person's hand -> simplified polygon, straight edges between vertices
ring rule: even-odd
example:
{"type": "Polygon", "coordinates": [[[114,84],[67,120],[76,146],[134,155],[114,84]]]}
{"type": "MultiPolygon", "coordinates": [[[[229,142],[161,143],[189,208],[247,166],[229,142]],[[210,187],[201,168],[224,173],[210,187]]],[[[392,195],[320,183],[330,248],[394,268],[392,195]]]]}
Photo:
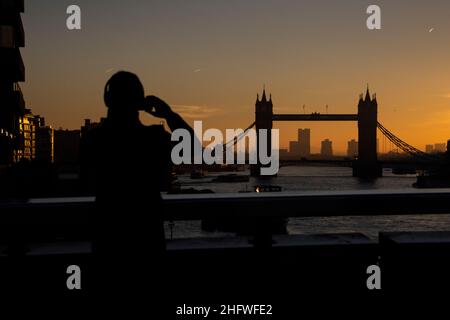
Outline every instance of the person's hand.
{"type": "Polygon", "coordinates": [[[163,118],[165,119],[173,114],[173,112],[168,104],[159,98],[155,96],[147,96],[145,99],[144,111],[145,111],[158,118],[163,118]]]}

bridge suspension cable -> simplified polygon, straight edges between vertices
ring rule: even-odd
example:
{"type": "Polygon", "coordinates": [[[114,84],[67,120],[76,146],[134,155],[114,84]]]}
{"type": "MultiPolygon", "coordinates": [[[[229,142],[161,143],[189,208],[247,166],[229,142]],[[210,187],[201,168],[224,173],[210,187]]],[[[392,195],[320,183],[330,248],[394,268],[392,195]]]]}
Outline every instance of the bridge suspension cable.
{"type": "MultiPolygon", "coordinates": [[[[437,157],[424,152],[410,145],[399,138],[391,132],[379,122],[377,122],[377,127],[381,132],[391,143],[404,152],[413,156],[424,159],[429,160],[437,160],[437,157]]],[[[236,137],[230,140],[224,144],[224,152],[229,148],[235,145],[242,139],[246,136],[248,130],[249,130],[255,126],[256,122],[251,123],[245,130],[236,137]]]]}
{"type": "Polygon", "coordinates": [[[245,130],[236,137],[230,140],[224,144],[224,152],[229,148],[233,147],[235,145],[242,139],[246,136],[248,130],[249,130],[255,126],[256,122],[253,122],[252,124],[248,126],[245,130]]]}
{"type": "Polygon", "coordinates": [[[381,124],[382,123],[377,122],[377,126],[384,136],[398,148],[407,153],[413,156],[424,159],[429,160],[437,160],[437,158],[414,147],[405,142],[396,136],[381,124]]]}

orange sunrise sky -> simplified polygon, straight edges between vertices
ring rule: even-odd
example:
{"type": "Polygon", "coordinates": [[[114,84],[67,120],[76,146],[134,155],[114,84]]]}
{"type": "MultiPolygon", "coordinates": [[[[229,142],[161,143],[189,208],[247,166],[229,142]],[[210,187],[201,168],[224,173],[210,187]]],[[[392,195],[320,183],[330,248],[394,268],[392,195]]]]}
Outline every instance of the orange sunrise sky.
{"type": "MultiPolygon", "coordinates": [[[[426,144],[444,143],[450,136],[450,2],[441,0],[427,1],[404,0],[375,2],[382,8],[382,30],[369,31],[366,26],[366,9],[373,1],[345,0],[341,1],[323,0],[293,1],[248,0],[100,1],[74,1],[26,0],[23,18],[26,35],[26,47],[22,49],[26,72],[26,81],[22,86],[28,107],[35,113],[45,117],[49,126],[78,129],[86,118],[97,120],[106,113],[102,98],[104,84],[115,71],[124,70],[136,72],[144,84],[147,94],[154,94],[164,99],[191,122],[203,119],[204,127],[227,128],[244,128],[254,121],[254,106],[257,93],[261,93],[264,85],[268,94],[272,94],[275,113],[303,113],[302,105],[306,105],[306,112],[326,112],[325,105],[329,105],[328,113],[355,113],[359,96],[369,83],[372,94],[376,92],[379,105],[379,121],[403,140],[423,150],[426,144]],[[66,7],[77,3],[82,9],[82,31],[69,31],[66,27],[66,7]]],[[[287,148],[289,140],[297,139],[296,129],[308,127],[312,129],[312,152],[318,152],[321,139],[331,138],[337,152],[344,153],[348,140],[357,138],[356,123],[275,123],[281,130],[281,147],[287,148]]],[[[146,123],[155,123],[154,119],[144,115],[141,119],[146,123]]]]}

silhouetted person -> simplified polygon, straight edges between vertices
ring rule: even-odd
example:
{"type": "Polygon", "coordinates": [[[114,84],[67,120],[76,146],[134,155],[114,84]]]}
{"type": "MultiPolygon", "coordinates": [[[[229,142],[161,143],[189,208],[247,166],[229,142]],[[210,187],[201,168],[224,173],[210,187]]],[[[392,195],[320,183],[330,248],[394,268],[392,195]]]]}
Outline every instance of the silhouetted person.
{"type": "Polygon", "coordinates": [[[137,76],[131,73],[121,71],[112,76],[105,86],[104,100],[108,110],[107,118],[98,126],[88,132],[82,142],[82,176],[96,196],[96,204],[94,230],[94,256],[97,260],[97,270],[92,281],[102,286],[99,290],[122,290],[126,288],[124,295],[132,294],[128,289],[133,290],[160,279],[158,274],[153,272],[161,269],[161,259],[165,250],[165,241],[163,223],[163,208],[160,192],[167,183],[170,172],[170,157],[171,147],[170,134],[164,130],[163,125],[144,126],[139,119],[139,111],[143,110],[158,118],[165,119],[171,130],[182,128],[189,130],[193,137],[193,130],[165,102],[154,96],[145,97],[143,86],[137,76]]]}

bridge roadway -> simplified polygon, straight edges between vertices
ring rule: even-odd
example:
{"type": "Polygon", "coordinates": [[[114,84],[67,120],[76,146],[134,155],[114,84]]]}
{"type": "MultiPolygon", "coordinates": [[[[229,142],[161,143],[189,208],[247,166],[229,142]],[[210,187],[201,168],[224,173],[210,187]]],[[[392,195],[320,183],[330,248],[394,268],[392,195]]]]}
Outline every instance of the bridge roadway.
{"type": "MultiPolygon", "coordinates": [[[[315,159],[311,160],[307,159],[302,159],[298,160],[294,159],[283,159],[279,161],[279,167],[296,166],[322,166],[345,167],[352,167],[354,160],[344,159],[329,160],[321,159],[315,159]]],[[[379,162],[383,168],[409,168],[413,167],[417,169],[426,169],[432,167],[436,165],[436,163],[432,161],[402,160],[398,161],[392,160],[379,160],[379,162]]]]}
{"type": "Polygon", "coordinates": [[[275,114],[271,117],[273,121],[358,121],[358,114],[316,114],[275,114]]]}

